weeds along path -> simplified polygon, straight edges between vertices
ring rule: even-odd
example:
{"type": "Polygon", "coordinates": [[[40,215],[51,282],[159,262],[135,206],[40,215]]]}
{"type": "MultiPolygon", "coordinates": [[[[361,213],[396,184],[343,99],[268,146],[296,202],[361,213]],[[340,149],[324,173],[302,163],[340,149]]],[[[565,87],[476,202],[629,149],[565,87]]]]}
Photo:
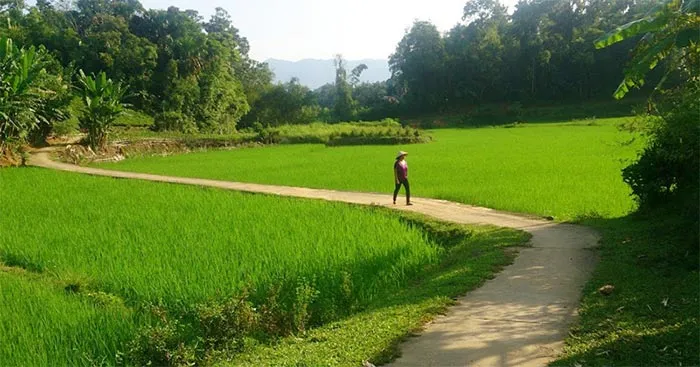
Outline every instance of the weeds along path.
{"type": "Polygon", "coordinates": [[[514,262],[480,288],[467,294],[444,316],[439,317],[427,326],[418,337],[411,338],[402,345],[402,355],[391,366],[542,366],[553,360],[561,351],[570,326],[575,317],[582,288],[595,267],[597,256],[592,249],[597,245],[599,238],[596,232],[586,227],[550,222],[524,216],[434,199],[414,198],[414,206],[392,205],[390,195],[254,184],[115,171],[85,167],[51,161],[48,148],[35,151],[28,160],[28,165],[93,175],[212,187],[231,190],[327,200],[369,205],[380,205],[400,210],[414,211],[447,221],[472,224],[486,224],[523,230],[532,234],[531,247],[522,249],[514,262]]]}

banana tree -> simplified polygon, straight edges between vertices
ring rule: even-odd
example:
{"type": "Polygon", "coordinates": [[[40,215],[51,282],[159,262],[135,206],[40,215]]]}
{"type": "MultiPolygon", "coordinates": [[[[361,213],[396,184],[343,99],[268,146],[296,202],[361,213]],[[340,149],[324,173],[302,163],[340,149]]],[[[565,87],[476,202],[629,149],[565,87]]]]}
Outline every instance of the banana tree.
{"type": "Polygon", "coordinates": [[[33,47],[26,49],[16,47],[11,39],[3,37],[0,41],[0,152],[4,151],[8,142],[15,140],[24,140],[32,130],[36,129],[42,123],[48,124],[49,117],[45,106],[47,99],[45,94],[49,92],[40,88],[40,78],[45,72],[45,53],[33,47]]]}
{"type": "MultiPolygon", "coordinates": [[[[693,76],[693,68],[697,68],[697,56],[700,50],[700,0],[665,0],[644,17],[619,27],[595,41],[595,47],[599,49],[636,36],[644,35],[632,51],[632,56],[625,69],[625,74],[623,80],[613,95],[617,99],[621,99],[633,88],[641,88],[645,83],[645,77],[649,71],[655,68],[665,59],[674,60],[675,66],[689,68],[693,76]]],[[[664,82],[665,76],[660,83],[664,82]]]]}
{"type": "Polygon", "coordinates": [[[108,78],[104,72],[100,72],[97,76],[91,75],[86,75],[81,69],[78,78],[80,92],[83,105],[83,113],[79,120],[80,127],[87,130],[87,141],[93,150],[104,148],[112,125],[118,116],[124,112],[125,106],[122,102],[126,92],[127,88],[120,83],[108,78]]]}

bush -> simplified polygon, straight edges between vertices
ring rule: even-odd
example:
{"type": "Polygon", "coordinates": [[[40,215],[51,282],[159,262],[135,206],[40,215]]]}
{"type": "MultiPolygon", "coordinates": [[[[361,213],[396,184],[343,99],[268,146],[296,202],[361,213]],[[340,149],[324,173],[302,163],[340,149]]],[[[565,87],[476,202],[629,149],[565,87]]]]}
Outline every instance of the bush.
{"type": "Polygon", "coordinates": [[[301,280],[298,284],[295,290],[296,295],[293,310],[294,327],[296,332],[300,334],[305,334],[307,326],[311,318],[310,306],[319,295],[319,291],[314,288],[311,284],[303,280],[301,280]]]}
{"type": "Polygon", "coordinates": [[[153,127],[159,131],[177,131],[187,133],[193,133],[197,132],[197,127],[195,122],[188,116],[179,111],[165,111],[155,116],[153,127]]]}
{"type": "Polygon", "coordinates": [[[700,177],[700,125],[698,121],[700,108],[700,83],[696,80],[666,96],[668,98],[660,107],[667,112],[661,114],[661,118],[652,120],[653,125],[649,132],[650,138],[649,144],[640,155],[637,161],[623,170],[624,181],[629,184],[642,209],[650,209],[670,204],[682,204],[685,210],[690,210],[695,216],[700,198],[698,194],[700,177]]]}
{"type": "Polygon", "coordinates": [[[215,350],[226,349],[235,352],[239,352],[243,349],[244,343],[244,338],[257,324],[257,315],[253,306],[248,299],[248,292],[243,292],[241,296],[232,298],[222,303],[213,303],[199,306],[196,311],[196,317],[198,321],[199,334],[204,344],[203,345],[206,350],[215,350]]]}
{"type": "Polygon", "coordinates": [[[184,327],[176,320],[171,319],[167,314],[165,310],[155,307],[153,311],[154,316],[159,319],[157,324],[153,326],[149,326],[141,330],[137,336],[131,343],[128,350],[126,358],[130,365],[149,366],[171,366],[192,365],[196,360],[195,352],[192,348],[186,346],[181,337],[184,327]]]}
{"type": "Polygon", "coordinates": [[[126,109],[124,113],[115,120],[114,126],[139,127],[152,127],[154,124],[154,118],[142,112],[129,109],[126,109]]]}
{"type": "MultiPolygon", "coordinates": [[[[423,135],[420,130],[407,127],[405,128],[391,128],[366,130],[354,129],[349,132],[344,132],[330,136],[326,146],[332,146],[355,145],[399,145],[421,143],[429,142],[431,140],[429,136],[423,135]]],[[[388,120],[386,123],[390,123],[388,120]]]]}
{"type": "MultiPolygon", "coordinates": [[[[300,278],[296,283],[284,282],[271,285],[266,292],[267,296],[255,307],[247,290],[243,290],[240,294],[223,300],[215,300],[197,305],[173,315],[161,307],[152,307],[151,311],[154,318],[153,324],[143,328],[129,346],[126,359],[130,364],[139,365],[172,366],[194,365],[210,360],[214,355],[223,353],[229,357],[244,350],[246,338],[255,336],[264,338],[287,336],[292,334],[303,335],[310,326],[320,324],[315,302],[320,292],[309,282],[300,278]]],[[[355,299],[348,299],[347,304],[355,304],[355,299]]]]}

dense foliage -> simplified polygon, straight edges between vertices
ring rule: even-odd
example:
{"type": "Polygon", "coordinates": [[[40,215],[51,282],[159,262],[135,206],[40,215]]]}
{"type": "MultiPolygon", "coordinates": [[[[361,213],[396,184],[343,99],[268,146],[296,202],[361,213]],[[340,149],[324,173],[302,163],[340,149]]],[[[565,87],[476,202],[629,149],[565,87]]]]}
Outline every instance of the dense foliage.
{"type": "Polygon", "coordinates": [[[623,68],[618,61],[627,55],[635,40],[627,39],[600,52],[595,51],[592,42],[606,31],[641,17],[657,2],[651,0],[571,1],[549,0],[521,0],[511,15],[497,0],[470,0],[465,4],[461,23],[442,35],[430,22],[417,21],[400,42],[390,60],[393,76],[389,81],[359,84],[359,76],[367,66],[347,70],[343,58],[336,56],[336,80],[312,93],[295,81],[274,85],[267,65],[250,59],[248,42],[233,25],[227,12],[220,8],[206,21],[197,12],[170,7],[166,10],[145,9],[138,0],[82,0],[74,2],[40,0],[30,7],[20,0],[6,1],[1,10],[8,27],[0,28],[0,35],[8,36],[25,48],[42,45],[66,70],[56,74],[69,81],[73,70],[83,69],[87,75],[104,71],[109,78],[130,86],[128,102],[136,109],[155,117],[155,129],[189,132],[232,133],[241,119],[250,127],[256,122],[273,125],[322,121],[372,120],[409,114],[435,113],[487,103],[529,104],[542,102],[602,99],[608,96],[623,68]]]}
{"type": "Polygon", "coordinates": [[[11,37],[21,45],[42,45],[65,66],[84,70],[86,74],[96,74],[103,71],[111,78],[129,85],[133,97],[130,101],[136,108],[156,115],[158,128],[220,132],[233,131],[240,118],[250,110],[247,91],[252,97],[259,84],[269,84],[271,74],[266,68],[248,57],[249,44],[232,25],[228,13],[219,8],[209,21],[205,21],[194,11],[183,11],[171,6],[166,10],[147,10],[136,0],[81,0],[74,3],[38,1],[35,6],[27,7],[20,1],[14,1],[3,10],[3,21],[10,26],[1,29],[0,34],[11,37]]]}
{"type": "Polygon", "coordinates": [[[121,101],[127,89],[119,83],[107,78],[106,74],[102,72],[96,76],[87,76],[81,69],[78,79],[81,97],[84,105],[83,112],[80,118],[80,126],[87,131],[87,140],[92,149],[103,148],[107,141],[107,137],[112,125],[115,121],[124,111],[124,106],[121,101]]]}
{"type": "Polygon", "coordinates": [[[635,39],[629,39],[602,51],[596,51],[592,42],[605,32],[639,17],[647,12],[658,1],[650,0],[595,0],[591,1],[521,0],[511,15],[497,0],[470,0],[465,5],[462,22],[445,34],[440,34],[433,24],[418,20],[405,35],[390,58],[392,93],[401,99],[404,109],[415,113],[440,112],[446,109],[459,109],[469,105],[489,103],[514,102],[526,103],[587,100],[608,98],[624,68],[619,61],[625,58],[635,39]]]}
{"type": "Polygon", "coordinates": [[[0,154],[4,151],[8,143],[25,141],[31,133],[45,131],[45,127],[49,126],[50,120],[63,118],[63,114],[58,107],[64,103],[67,92],[67,86],[60,77],[47,72],[47,68],[51,67],[51,58],[42,47],[18,48],[11,39],[3,37],[0,41],[0,154]]]}
{"type": "Polygon", "coordinates": [[[604,47],[640,34],[644,35],[632,52],[632,57],[625,69],[624,78],[615,93],[615,98],[622,98],[634,87],[638,88],[644,85],[649,70],[654,69],[663,59],[669,59],[663,78],[654,90],[660,93],[649,101],[651,116],[647,117],[649,142],[635,163],[626,168],[623,173],[625,181],[630,185],[643,208],[655,208],[672,203],[697,224],[700,183],[700,87],[700,32],[700,0],[666,0],[644,17],[619,27],[596,42],[596,47],[604,47]],[[662,84],[672,72],[681,75],[681,81],[667,90],[662,84]]]}
{"type": "Polygon", "coordinates": [[[300,84],[298,79],[294,78],[290,82],[273,85],[263,90],[259,97],[253,105],[252,111],[243,119],[244,125],[252,126],[257,122],[263,122],[272,126],[277,126],[287,124],[305,124],[314,122],[320,111],[319,107],[315,106],[314,97],[310,89],[300,84]]]}

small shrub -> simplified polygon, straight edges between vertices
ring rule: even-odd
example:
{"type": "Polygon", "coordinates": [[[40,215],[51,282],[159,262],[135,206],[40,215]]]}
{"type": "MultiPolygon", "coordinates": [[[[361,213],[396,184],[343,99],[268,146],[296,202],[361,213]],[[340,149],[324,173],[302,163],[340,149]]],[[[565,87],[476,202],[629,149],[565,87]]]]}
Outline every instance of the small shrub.
{"type": "Polygon", "coordinates": [[[374,135],[360,136],[344,133],[338,135],[330,139],[326,144],[328,146],[341,146],[364,145],[400,145],[422,143],[430,141],[430,137],[426,136],[421,136],[419,132],[416,134],[409,131],[402,133],[396,133],[388,136],[380,135],[374,135]]]}
{"type": "Polygon", "coordinates": [[[248,299],[248,292],[244,291],[240,296],[234,297],[225,302],[221,303],[214,302],[210,304],[197,306],[196,315],[198,322],[199,333],[203,342],[203,346],[208,350],[225,349],[237,352],[242,350],[244,343],[244,338],[255,326],[257,322],[257,317],[254,307],[248,299]]]}
{"type": "Polygon", "coordinates": [[[293,309],[293,318],[295,331],[302,334],[306,334],[306,327],[311,317],[311,313],[309,308],[313,301],[318,297],[319,293],[311,284],[301,279],[296,288],[296,296],[293,309]]]}
{"type": "Polygon", "coordinates": [[[270,287],[264,303],[259,308],[259,323],[258,323],[260,330],[268,335],[273,337],[289,335],[291,332],[291,322],[289,313],[285,311],[286,307],[281,302],[280,296],[282,287],[279,283],[270,287]]]}
{"type": "Polygon", "coordinates": [[[195,122],[188,116],[178,111],[164,111],[164,112],[157,114],[155,118],[153,127],[158,131],[177,131],[190,134],[197,132],[197,127],[195,122]]]}
{"type": "Polygon", "coordinates": [[[278,144],[282,142],[282,138],[280,133],[276,130],[268,127],[263,129],[259,131],[256,137],[256,141],[265,144],[278,144]]]}
{"type": "Polygon", "coordinates": [[[128,109],[114,121],[114,126],[141,127],[150,127],[154,126],[154,118],[142,112],[128,109]]]}
{"type": "Polygon", "coordinates": [[[187,366],[194,365],[196,361],[196,354],[194,348],[186,346],[182,338],[182,326],[177,320],[171,319],[163,309],[158,308],[154,308],[153,313],[160,320],[159,324],[142,329],[130,345],[126,358],[130,364],[142,366],[187,366]]]}
{"type": "Polygon", "coordinates": [[[26,159],[26,152],[24,152],[22,144],[20,144],[12,140],[4,142],[4,147],[0,145],[0,168],[3,167],[19,166],[23,164],[26,159]]]}
{"type": "Polygon", "coordinates": [[[698,111],[700,107],[700,82],[689,82],[687,87],[681,88],[669,96],[667,112],[658,119],[653,119],[652,127],[648,133],[651,138],[648,145],[639,156],[637,161],[623,170],[624,181],[629,184],[642,209],[647,209],[664,206],[670,203],[679,203],[694,216],[697,216],[698,191],[700,191],[700,124],[698,124],[698,111]]]}
{"type": "Polygon", "coordinates": [[[345,312],[350,313],[354,312],[357,307],[357,299],[354,294],[354,288],[351,274],[346,271],[341,271],[340,274],[341,278],[340,285],[340,295],[341,297],[340,304],[345,307],[345,312]]]}

